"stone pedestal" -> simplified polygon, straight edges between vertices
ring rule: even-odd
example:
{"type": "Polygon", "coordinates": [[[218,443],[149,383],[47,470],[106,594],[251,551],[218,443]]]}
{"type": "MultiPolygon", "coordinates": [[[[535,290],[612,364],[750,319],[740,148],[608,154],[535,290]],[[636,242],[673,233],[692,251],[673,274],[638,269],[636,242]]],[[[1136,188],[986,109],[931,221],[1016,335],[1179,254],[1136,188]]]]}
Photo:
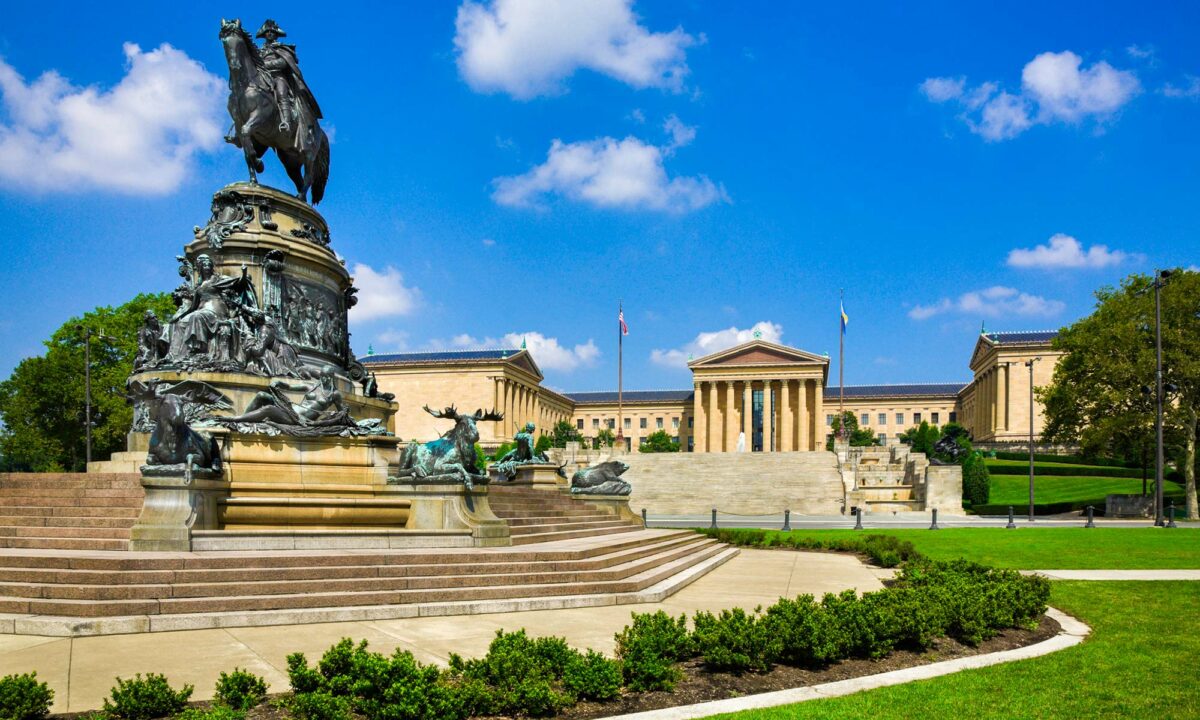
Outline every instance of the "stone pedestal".
{"type": "Polygon", "coordinates": [[[193,479],[184,475],[150,476],[143,474],[142,483],[145,490],[145,497],[141,514],[131,530],[130,551],[165,551],[188,552],[192,550],[191,536],[193,530],[216,529],[218,525],[218,504],[229,495],[229,483],[223,479],[193,479]]]}
{"type": "Polygon", "coordinates": [[[634,521],[642,525],[642,517],[630,508],[630,499],[628,495],[605,495],[573,494],[567,493],[573,498],[626,521],[634,521]]]}
{"type": "Polygon", "coordinates": [[[493,466],[489,467],[489,475],[492,483],[503,484],[525,485],[541,490],[556,491],[569,488],[569,480],[558,474],[558,466],[546,463],[529,463],[518,466],[516,477],[510,480],[496,472],[493,466]]]}
{"type": "Polygon", "coordinates": [[[924,483],[917,486],[917,492],[923,502],[923,510],[928,511],[936,508],[941,514],[963,515],[962,500],[962,468],[958,465],[947,465],[943,466],[931,465],[925,469],[924,483]]]}
{"type": "Polygon", "coordinates": [[[507,523],[494,515],[490,507],[487,487],[476,487],[469,490],[460,483],[442,483],[414,484],[389,485],[396,495],[409,501],[410,507],[405,526],[407,530],[427,532],[448,531],[469,531],[474,547],[507,546],[511,544],[509,527],[507,523]]]}

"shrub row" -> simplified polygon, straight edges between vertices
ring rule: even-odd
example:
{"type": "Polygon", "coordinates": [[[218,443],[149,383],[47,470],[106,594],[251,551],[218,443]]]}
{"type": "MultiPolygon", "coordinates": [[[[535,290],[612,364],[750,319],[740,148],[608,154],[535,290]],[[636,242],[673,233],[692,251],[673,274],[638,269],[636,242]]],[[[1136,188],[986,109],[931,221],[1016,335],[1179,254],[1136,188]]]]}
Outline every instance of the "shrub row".
{"type": "Polygon", "coordinates": [[[679,677],[675,662],[699,657],[709,670],[735,673],[764,671],[776,664],[815,669],[849,658],[878,658],[898,648],[920,651],[929,648],[938,637],[949,636],[974,647],[1005,628],[1033,627],[1045,609],[1049,594],[1049,581],[1040,577],[1026,577],[1013,570],[999,570],[963,561],[950,562],[914,561],[905,563],[894,586],[858,597],[854,591],[826,595],[819,601],[810,595],[781,600],[764,611],[727,610],[715,615],[703,611],[693,616],[693,630],[688,634],[684,617],[672,618],[660,611],[652,615],[637,615],[619,637],[617,651],[629,688],[670,690],[679,677]]]}
{"type": "Polygon", "coordinates": [[[922,557],[910,542],[901,540],[891,535],[869,534],[851,538],[817,538],[766,530],[742,528],[704,528],[697,531],[707,536],[731,545],[768,548],[779,547],[856,553],[867,557],[876,565],[882,567],[895,567],[904,562],[922,557]]]}
{"type": "MultiPolygon", "coordinates": [[[[1131,469],[1115,467],[1088,467],[1056,466],[1049,464],[1035,464],[1035,475],[1042,476],[1110,477],[1133,478],[1141,479],[1143,470],[1139,469],[1131,469]]],[[[993,475],[1018,475],[1027,476],[1029,472],[1028,466],[1021,466],[989,464],[988,469],[993,475]]]]}
{"type": "MultiPolygon", "coordinates": [[[[1130,468],[1139,468],[1138,463],[1118,460],[1099,458],[1085,458],[1079,455],[1059,455],[1035,453],[1034,458],[1035,462],[1044,463],[1064,463],[1088,465],[1103,467],[1130,468]]],[[[1030,457],[1027,452],[996,451],[994,455],[997,459],[1027,461],[1030,457]]]]}

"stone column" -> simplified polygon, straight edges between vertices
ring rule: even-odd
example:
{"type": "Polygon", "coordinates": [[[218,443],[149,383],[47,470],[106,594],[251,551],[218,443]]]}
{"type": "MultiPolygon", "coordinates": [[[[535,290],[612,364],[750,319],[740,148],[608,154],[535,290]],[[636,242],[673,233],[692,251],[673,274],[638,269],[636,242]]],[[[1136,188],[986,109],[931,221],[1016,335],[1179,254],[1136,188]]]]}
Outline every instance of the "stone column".
{"type": "Polygon", "coordinates": [[[706,414],[708,419],[706,431],[707,435],[707,452],[720,452],[722,444],[722,428],[718,402],[718,383],[713,380],[708,383],[708,405],[706,414]]]}
{"type": "Polygon", "coordinates": [[[735,405],[734,381],[726,381],[725,386],[724,438],[723,449],[726,453],[736,450],[737,416],[735,405]]]}
{"type": "Polygon", "coordinates": [[[742,419],[742,432],[745,434],[747,451],[752,451],[752,417],[753,413],[752,396],[753,394],[751,382],[747,381],[743,383],[741,419],[742,419]]]}
{"type": "Polygon", "coordinates": [[[692,430],[693,438],[693,448],[694,452],[702,453],[707,451],[707,430],[706,426],[707,418],[705,411],[703,393],[704,383],[694,383],[693,412],[693,426],[692,430]]]}
{"type": "Polygon", "coordinates": [[[778,452],[778,424],[775,414],[775,406],[772,393],[773,381],[764,379],[763,384],[764,388],[763,395],[764,452],[778,452]]]}
{"type": "Polygon", "coordinates": [[[814,450],[823,450],[825,446],[825,436],[828,430],[828,426],[825,423],[823,400],[823,389],[821,380],[814,380],[813,411],[810,416],[813,424],[812,441],[814,450]]]}
{"type": "MultiPolygon", "coordinates": [[[[497,377],[495,380],[493,409],[502,410],[503,406],[503,379],[497,377]]],[[[502,431],[503,421],[493,421],[493,440],[499,440],[502,431]]]]}
{"type": "Polygon", "coordinates": [[[998,401],[1000,405],[999,414],[999,429],[1008,432],[1010,420],[1009,413],[1009,386],[1011,365],[1005,364],[1001,369],[999,378],[1000,380],[999,397],[998,401]]]}
{"type": "Polygon", "coordinates": [[[801,451],[808,451],[812,449],[810,434],[810,425],[808,413],[808,397],[809,389],[813,382],[809,380],[799,380],[796,417],[798,424],[798,436],[799,440],[797,449],[801,451]]]}
{"type": "Polygon", "coordinates": [[[780,414],[781,436],[780,451],[787,452],[793,451],[793,414],[791,406],[790,388],[791,382],[788,378],[780,382],[780,400],[781,410],[780,414]]]}
{"type": "Polygon", "coordinates": [[[510,383],[502,377],[499,381],[499,393],[500,401],[498,405],[498,410],[504,415],[503,419],[497,422],[497,426],[496,435],[494,439],[498,442],[503,442],[511,415],[509,408],[510,394],[510,383]]]}

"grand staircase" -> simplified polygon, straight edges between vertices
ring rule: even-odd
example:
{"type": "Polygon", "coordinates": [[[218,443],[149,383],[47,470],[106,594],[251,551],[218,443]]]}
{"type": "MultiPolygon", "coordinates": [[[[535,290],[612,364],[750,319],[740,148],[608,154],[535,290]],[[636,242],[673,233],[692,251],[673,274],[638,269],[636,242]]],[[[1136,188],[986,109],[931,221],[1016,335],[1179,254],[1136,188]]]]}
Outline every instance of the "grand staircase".
{"type": "Polygon", "coordinates": [[[30,548],[68,550],[128,550],[130,531],[140,512],[144,496],[139,474],[27,473],[0,474],[0,548],[30,548]]]}
{"type": "Polygon", "coordinates": [[[38,532],[0,550],[0,632],[66,636],[496,612],[658,601],[736,555],[737,551],[689,531],[650,530],[574,498],[551,491],[499,485],[489,494],[497,515],[510,522],[514,547],[497,548],[150,553],[126,552],[128,533],[141,503],[140,488],[123,475],[58,476],[0,476],[6,522],[18,517],[38,532]],[[88,526],[47,524],[59,518],[112,520],[105,537],[77,537],[71,532],[88,526]],[[43,509],[11,515],[11,507],[43,509]]]}

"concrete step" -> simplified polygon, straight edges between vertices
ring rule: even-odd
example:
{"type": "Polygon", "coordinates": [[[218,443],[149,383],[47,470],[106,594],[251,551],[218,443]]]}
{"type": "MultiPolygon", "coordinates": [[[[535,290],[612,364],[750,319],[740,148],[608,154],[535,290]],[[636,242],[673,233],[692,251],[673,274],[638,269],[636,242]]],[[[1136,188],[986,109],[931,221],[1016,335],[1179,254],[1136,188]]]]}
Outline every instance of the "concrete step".
{"type": "Polygon", "coordinates": [[[60,476],[51,478],[31,477],[24,475],[17,477],[0,475],[0,490],[21,488],[32,489],[123,489],[142,491],[140,476],[108,475],[85,475],[81,474],[77,477],[64,478],[60,476]]]}
{"type": "MultiPolygon", "coordinates": [[[[136,518],[132,516],[128,517],[58,517],[33,514],[25,515],[0,515],[0,526],[55,527],[59,528],[78,527],[111,528],[130,528],[134,523],[136,518]]],[[[0,510],[7,511],[7,507],[0,510]]]]}
{"type": "Polygon", "coordinates": [[[580,529],[555,531],[520,535],[512,535],[511,540],[514,546],[577,538],[590,537],[636,531],[641,528],[637,526],[622,525],[609,528],[597,529],[580,529]]]}
{"type": "Polygon", "coordinates": [[[511,527],[530,525],[549,524],[557,522],[591,522],[612,520],[615,515],[598,512],[594,514],[582,514],[566,517],[561,515],[529,516],[516,516],[509,518],[504,518],[511,527]]]}
{"type": "Polygon", "coordinates": [[[129,543],[127,539],[64,538],[63,538],[41,536],[43,537],[0,537],[0,548],[62,550],[100,550],[123,551],[128,549],[129,543]]]}
{"type": "MultiPolygon", "coordinates": [[[[143,496],[130,494],[114,496],[86,494],[75,497],[56,495],[6,495],[0,496],[0,505],[8,515],[9,506],[25,506],[63,508],[75,508],[85,504],[95,507],[110,507],[141,508],[143,501],[143,496]]],[[[109,492],[126,492],[124,491],[105,491],[109,492]]]]}
{"type": "Polygon", "coordinates": [[[533,524],[510,527],[511,536],[535,534],[571,530],[602,529],[616,527],[638,527],[630,523],[612,516],[608,516],[602,519],[591,521],[561,521],[537,524],[533,524]]]}
{"type": "Polygon", "coordinates": [[[0,538],[29,538],[50,536],[63,539],[79,539],[100,538],[123,539],[128,540],[130,536],[130,527],[70,527],[11,525],[0,525],[0,538]]]}
{"type": "Polygon", "coordinates": [[[85,517],[128,518],[131,522],[137,518],[141,509],[140,501],[136,506],[101,506],[97,507],[85,506],[50,506],[43,504],[21,505],[17,504],[0,506],[0,513],[6,516],[11,516],[72,517],[81,518],[85,517]]]}

